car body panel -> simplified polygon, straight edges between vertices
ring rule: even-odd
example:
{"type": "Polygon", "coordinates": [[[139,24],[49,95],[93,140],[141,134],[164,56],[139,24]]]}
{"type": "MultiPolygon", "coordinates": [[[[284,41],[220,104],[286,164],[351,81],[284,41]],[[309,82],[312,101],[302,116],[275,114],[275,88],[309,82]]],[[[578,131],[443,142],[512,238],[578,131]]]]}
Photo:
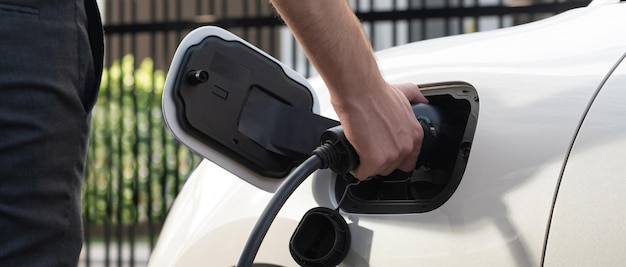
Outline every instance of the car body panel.
{"type": "MultiPolygon", "coordinates": [[[[431,83],[455,80],[466,82],[475,87],[480,98],[480,110],[472,149],[463,179],[453,196],[439,208],[428,213],[383,215],[343,214],[349,223],[352,234],[352,248],[341,266],[536,266],[541,264],[546,233],[555,192],[573,139],[589,103],[608,74],[626,51],[626,33],[618,29],[608,30],[607,25],[625,25],[626,4],[581,8],[541,21],[507,29],[425,41],[394,48],[377,54],[383,74],[391,82],[431,83]]],[[[190,177],[172,208],[149,266],[233,266],[252,226],[271,196],[211,162],[203,161],[190,177]]],[[[266,237],[255,261],[283,266],[295,266],[287,248],[289,239],[297,223],[308,209],[318,206],[336,207],[337,201],[334,196],[334,175],[329,170],[320,170],[302,184],[283,207],[266,237]]],[[[330,104],[328,93],[321,79],[314,78],[310,80],[320,102],[322,116],[337,118],[330,104]]]]}
{"type": "Polygon", "coordinates": [[[565,168],[556,201],[548,238],[545,263],[549,266],[618,266],[626,263],[626,230],[623,222],[626,217],[626,157],[626,80],[626,63],[622,62],[605,84],[599,93],[584,120],[573,146],[565,168]]]}

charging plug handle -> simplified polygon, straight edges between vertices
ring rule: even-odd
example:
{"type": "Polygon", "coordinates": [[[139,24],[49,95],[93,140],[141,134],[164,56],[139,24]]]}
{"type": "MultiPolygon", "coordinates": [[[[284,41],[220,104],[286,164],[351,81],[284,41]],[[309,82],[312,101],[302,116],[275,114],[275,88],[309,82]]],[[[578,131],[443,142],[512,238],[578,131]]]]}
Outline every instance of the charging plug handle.
{"type": "MultiPolygon", "coordinates": [[[[415,116],[421,125],[424,132],[424,136],[419,158],[422,159],[428,159],[434,154],[440,140],[444,115],[438,107],[429,104],[419,103],[412,106],[415,116]]],[[[358,154],[354,148],[350,143],[345,136],[342,126],[338,125],[327,130],[321,135],[321,144],[329,144],[335,148],[337,159],[328,162],[328,166],[323,166],[329,168],[337,174],[345,174],[355,169],[360,163],[358,154]]]]}

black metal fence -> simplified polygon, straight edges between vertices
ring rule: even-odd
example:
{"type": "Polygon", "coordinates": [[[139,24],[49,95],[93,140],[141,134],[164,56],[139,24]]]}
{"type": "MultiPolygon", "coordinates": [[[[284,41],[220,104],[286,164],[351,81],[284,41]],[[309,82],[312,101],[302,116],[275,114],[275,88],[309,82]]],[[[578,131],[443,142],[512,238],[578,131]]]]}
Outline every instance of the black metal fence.
{"type": "MultiPolygon", "coordinates": [[[[273,55],[307,76],[315,72],[266,0],[183,0],[105,0],[101,7],[105,24],[106,42],[105,70],[99,100],[93,112],[93,125],[83,197],[85,243],[80,264],[84,266],[144,266],[155,244],[167,211],[187,176],[200,159],[175,141],[165,127],[161,113],[161,94],[167,69],[179,42],[191,29],[206,25],[217,25],[228,29],[273,55]]],[[[350,0],[376,50],[405,43],[437,37],[507,27],[539,19],[573,8],[588,5],[589,0],[542,0],[392,0],[386,1],[350,0]]]]}

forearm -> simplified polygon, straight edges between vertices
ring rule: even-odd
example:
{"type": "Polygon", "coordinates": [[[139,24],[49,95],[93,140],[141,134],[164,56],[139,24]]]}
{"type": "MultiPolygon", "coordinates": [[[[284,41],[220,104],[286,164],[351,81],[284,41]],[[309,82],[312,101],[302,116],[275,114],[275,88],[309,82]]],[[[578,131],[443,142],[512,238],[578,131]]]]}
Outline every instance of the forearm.
{"type": "Polygon", "coordinates": [[[290,27],[311,61],[315,66],[329,88],[334,106],[344,106],[346,101],[355,102],[359,99],[366,97],[372,97],[381,88],[385,88],[385,82],[380,73],[367,38],[362,29],[360,23],[345,0],[271,0],[275,7],[288,26],[290,27]]]}

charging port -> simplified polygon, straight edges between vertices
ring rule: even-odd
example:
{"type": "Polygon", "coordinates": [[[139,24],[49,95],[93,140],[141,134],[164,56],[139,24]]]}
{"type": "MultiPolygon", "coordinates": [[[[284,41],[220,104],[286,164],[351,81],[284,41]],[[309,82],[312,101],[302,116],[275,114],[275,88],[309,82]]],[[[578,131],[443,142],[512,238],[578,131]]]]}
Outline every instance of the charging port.
{"type": "Polygon", "coordinates": [[[440,109],[447,118],[444,132],[446,136],[442,146],[437,147],[435,152],[427,156],[419,158],[415,170],[409,173],[396,171],[388,176],[376,176],[356,184],[358,180],[349,174],[337,175],[335,185],[335,195],[341,209],[346,212],[353,213],[384,214],[418,213],[431,211],[443,205],[452,195],[462,179],[469,156],[478,116],[478,96],[476,90],[470,84],[459,82],[419,85],[423,93],[429,100],[430,104],[440,109]]]}

